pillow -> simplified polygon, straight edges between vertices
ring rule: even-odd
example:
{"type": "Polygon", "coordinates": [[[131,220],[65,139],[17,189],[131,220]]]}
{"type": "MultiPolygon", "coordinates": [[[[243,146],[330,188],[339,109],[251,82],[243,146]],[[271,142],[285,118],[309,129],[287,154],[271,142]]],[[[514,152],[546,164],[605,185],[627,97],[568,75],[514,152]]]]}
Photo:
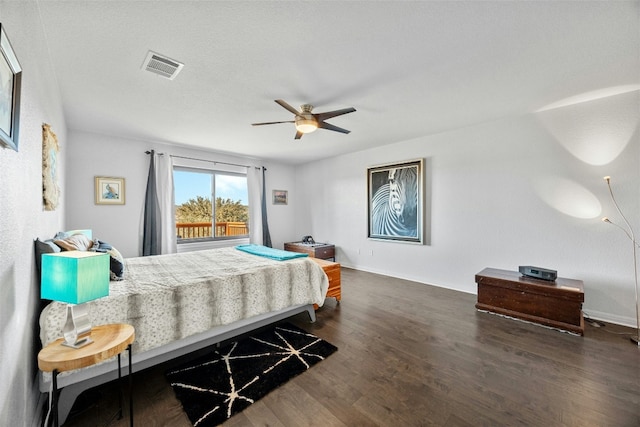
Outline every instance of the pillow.
{"type": "Polygon", "coordinates": [[[73,234],[67,233],[69,232],[64,232],[60,231],[62,232],[57,232],[55,236],[54,235],[53,240],[63,239],[71,236],[73,234]]]}
{"type": "Polygon", "coordinates": [[[95,239],[93,242],[91,249],[92,251],[99,252],[108,253],[110,256],[110,276],[111,280],[116,281],[120,281],[124,279],[124,259],[118,250],[111,245],[101,240],[95,239]]]}
{"type": "Polygon", "coordinates": [[[65,238],[55,239],[54,243],[59,246],[64,250],[69,251],[77,250],[82,251],[87,251],[92,247],[93,243],[88,237],[83,234],[76,234],[65,238]]]}
{"type": "Polygon", "coordinates": [[[42,254],[49,253],[56,253],[61,252],[61,248],[55,244],[52,239],[41,241],[38,237],[35,241],[36,265],[39,273],[41,269],[41,260],[42,254]]]}

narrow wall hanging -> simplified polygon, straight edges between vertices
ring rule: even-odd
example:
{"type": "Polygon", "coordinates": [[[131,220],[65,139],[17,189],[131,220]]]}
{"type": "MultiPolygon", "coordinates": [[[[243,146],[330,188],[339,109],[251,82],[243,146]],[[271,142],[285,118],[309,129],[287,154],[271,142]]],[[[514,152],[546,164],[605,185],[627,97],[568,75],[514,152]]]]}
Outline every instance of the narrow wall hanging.
{"type": "Polygon", "coordinates": [[[44,123],[43,128],[42,175],[43,179],[43,202],[45,211],[51,211],[55,210],[59,203],[60,189],[58,183],[58,160],[59,146],[57,137],[48,124],[44,123]]]}

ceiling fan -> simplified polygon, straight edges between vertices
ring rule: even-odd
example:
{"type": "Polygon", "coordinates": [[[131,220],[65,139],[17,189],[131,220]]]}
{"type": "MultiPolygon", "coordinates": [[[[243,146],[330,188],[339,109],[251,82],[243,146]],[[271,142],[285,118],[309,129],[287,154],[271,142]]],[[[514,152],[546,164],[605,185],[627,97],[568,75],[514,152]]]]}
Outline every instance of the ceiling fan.
{"type": "Polygon", "coordinates": [[[300,107],[302,111],[298,111],[283,100],[278,99],[274,101],[295,115],[294,120],[288,121],[282,121],[258,123],[253,123],[252,126],[266,125],[284,123],[295,123],[296,131],[295,139],[300,139],[303,134],[312,132],[319,128],[340,132],[346,134],[350,133],[350,131],[325,122],[327,119],[356,111],[355,108],[348,108],[320,113],[312,113],[313,105],[305,104],[300,107]]]}

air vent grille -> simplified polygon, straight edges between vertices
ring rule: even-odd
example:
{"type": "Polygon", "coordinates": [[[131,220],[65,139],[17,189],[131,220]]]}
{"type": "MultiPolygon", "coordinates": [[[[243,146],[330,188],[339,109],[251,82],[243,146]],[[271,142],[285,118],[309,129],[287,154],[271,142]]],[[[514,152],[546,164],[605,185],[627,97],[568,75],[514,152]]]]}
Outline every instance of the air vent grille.
{"type": "Polygon", "coordinates": [[[172,80],[174,79],[184,66],[184,64],[164,56],[151,51],[149,51],[143,64],[142,69],[172,80]]]}

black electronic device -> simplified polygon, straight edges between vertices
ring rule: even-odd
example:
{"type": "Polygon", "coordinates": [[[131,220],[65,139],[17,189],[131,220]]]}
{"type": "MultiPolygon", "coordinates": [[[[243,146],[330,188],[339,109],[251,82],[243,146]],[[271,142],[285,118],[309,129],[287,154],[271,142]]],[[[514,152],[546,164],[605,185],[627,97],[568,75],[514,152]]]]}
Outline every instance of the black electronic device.
{"type": "Polygon", "coordinates": [[[519,266],[519,271],[523,276],[530,277],[543,280],[551,281],[555,281],[557,277],[557,271],[538,267],[530,266],[519,266]]]}
{"type": "Polygon", "coordinates": [[[306,235],[308,236],[303,236],[302,241],[302,243],[309,244],[315,244],[315,242],[312,236],[310,235],[306,235]]]}

